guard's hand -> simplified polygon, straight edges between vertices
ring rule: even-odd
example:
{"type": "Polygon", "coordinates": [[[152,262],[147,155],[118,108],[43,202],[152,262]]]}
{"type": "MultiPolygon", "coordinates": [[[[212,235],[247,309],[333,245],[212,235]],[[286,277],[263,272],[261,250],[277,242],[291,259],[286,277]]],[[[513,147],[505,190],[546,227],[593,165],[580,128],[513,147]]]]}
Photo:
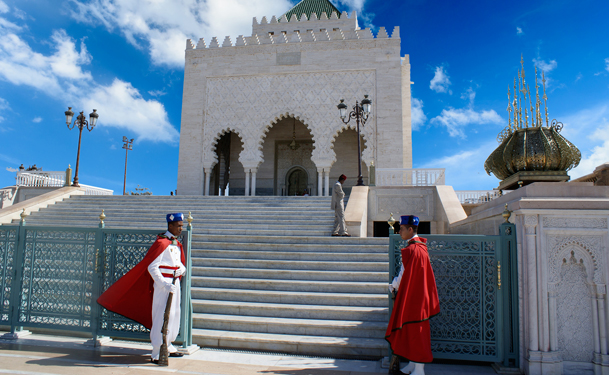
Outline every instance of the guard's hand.
{"type": "Polygon", "coordinates": [[[392,286],[394,285],[390,284],[388,286],[389,293],[390,292],[392,300],[393,299],[395,299],[397,292],[397,290],[392,286]]]}
{"type": "Polygon", "coordinates": [[[183,276],[186,272],[186,271],[185,267],[179,267],[181,268],[177,268],[179,269],[175,271],[175,275],[176,277],[183,276]]]}
{"type": "Polygon", "coordinates": [[[176,294],[178,291],[178,286],[169,282],[165,284],[165,288],[168,293],[171,293],[176,294]]]}

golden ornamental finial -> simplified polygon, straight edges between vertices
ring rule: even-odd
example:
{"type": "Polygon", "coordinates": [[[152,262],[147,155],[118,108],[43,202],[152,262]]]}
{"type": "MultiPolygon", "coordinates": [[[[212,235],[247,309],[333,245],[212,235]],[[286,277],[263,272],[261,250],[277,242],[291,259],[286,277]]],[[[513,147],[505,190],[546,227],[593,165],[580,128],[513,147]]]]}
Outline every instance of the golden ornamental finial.
{"type": "Polygon", "coordinates": [[[505,204],[505,209],[502,214],[502,216],[505,220],[506,223],[509,223],[509,219],[511,215],[511,211],[508,208],[508,204],[505,204]]]}
{"type": "Polygon", "coordinates": [[[546,127],[549,127],[549,121],[547,105],[546,85],[545,73],[542,69],[542,73],[543,93],[545,94],[543,94],[545,113],[546,123],[546,127]]]}
{"type": "Polygon", "coordinates": [[[102,212],[99,216],[100,221],[100,225],[104,226],[104,221],[106,217],[105,212],[104,214],[104,209],[102,209],[102,212]]]}
{"type": "Polygon", "coordinates": [[[390,217],[388,221],[386,222],[389,224],[390,230],[393,230],[395,222],[396,221],[393,216],[393,213],[390,213],[390,217]]]}
{"type": "Polygon", "coordinates": [[[20,214],[21,219],[21,223],[24,223],[25,222],[25,218],[28,216],[25,211],[25,207],[20,214]]]}
{"type": "Polygon", "coordinates": [[[188,223],[188,226],[189,228],[192,227],[192,224],[191,224],[194,219],[192,216],[190,211],[189,210],[188,217],[186,219],[188,223]]]}

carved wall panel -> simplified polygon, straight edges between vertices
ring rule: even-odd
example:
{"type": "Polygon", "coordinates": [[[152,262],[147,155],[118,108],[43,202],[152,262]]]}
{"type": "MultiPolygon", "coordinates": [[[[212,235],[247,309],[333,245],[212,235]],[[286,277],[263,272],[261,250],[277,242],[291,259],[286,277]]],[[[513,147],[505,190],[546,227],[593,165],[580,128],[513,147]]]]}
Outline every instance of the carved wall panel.
{"type": "Polygon", "coordinates": [[[590,288],[587,282],[588,277],[586,268],[581,257],[577,256],[575,250],[571,252],[569,258],[563,259],[560,269],[560,281],[557,288],[557,332],[559,348],[562,354],[562,360],[569,361],[588,362],[592,360],[594,350],[593,337],[593,313],[592,313],[590,288]]]}
{"type": "Polygon", "coordinates": [[[602,274],[604,267],[603,265],[604,261],[601,255],[602,247],[602,236],[566,236],[552,235],[548,237],[548,254],[549,270],[548,283],[559,283],[559,276],[564,259],[569,259],[572,252],[583,261],[590,282],[597,284],[604,284],[602,274]]]}
{"type": "MultiPolygon", "coordinates": [[[[244,142],[244,148],[238,160],[247,168],[258,166],[263,160],[261,149],[266,132],[279,118],[287,115],[295,117],[309,128],[313,137],[314,145],[312,160],[319,166],[331,166],[336,159],[332,147],[333,139],[345,126],[338,116],[337,104],[342,97],[351,107],[366,94],[374,96],[376,85],[376,77],[374,69],[343,72],[301,73],[274,75],[257,75],[207,78],[207,98],[203,139],[203,162],[205,166],[210,166],[216,162],[216,153],[206,150],[212,150],[217,138],[227,129],[237,132],[244,142]]],[[[368,163],[373,158],[375,146],[376,122],[373,114],[361,131],[369,147],[363,152],[363,160],[368,163]]]]}
{"type": "Polygon", "coordinates": [[[377,197],[376,206],[378,208],[384,208],[391,207],[392,212],[406,213],[419,216],[423,220],[433,220],[433,203],[431,194],[425,195],[407,195],[385,196],[377,197]]]}
{"type": "Polygon", "coordinates": [[[577,218],[555,217],[543,217],[543,226],[547,228],[579,228],[602,229],[607,229],[607,218],[577,218]]]}

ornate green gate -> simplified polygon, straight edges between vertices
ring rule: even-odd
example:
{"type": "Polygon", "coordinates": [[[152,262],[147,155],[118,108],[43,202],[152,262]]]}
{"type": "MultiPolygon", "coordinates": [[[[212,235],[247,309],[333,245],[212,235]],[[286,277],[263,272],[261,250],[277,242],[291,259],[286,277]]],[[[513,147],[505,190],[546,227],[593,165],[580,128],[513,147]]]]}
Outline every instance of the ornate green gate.
{"type": "MultiPolygon", "coordinates": [[[[99,228],[35,227],[26,226],[23,220],[20,226],[0,226],[0,325],[10,326],[11,333],[27,328],[40,328],[89,332],[93,337],[106,336],[120,338],[149,339],[149,330],[138,323],[107,310],[95,301],[104,291],[142,259],[158,234],[159,230],[127,230],[99,228]]],[[[192,305],[190,297],[190,284],[191,266],[190,249],[192,228],[190,223],[182,235],[187,264],[187,275],[182,278],[181,327],[177,341],[188,347],[192,344],[192,305]]]]}
{"type": "MultiPolygon", "coordinates": [[[[440,314],[430,320],[433,358],[494,362],[500,362],[507,367],[518,367],[519,358],[518,349],[518,324],[516,243],[515,228],[513,224],[505,223],[500,226],[500,236],[466,235],[420,235],[428,240],[428,250],[437,285],[441,310],[440,314]]],[[[389,283],[398,274],[401,266],[401,249],[407,245],[398,234],[392,234],[390,238],[390,274],[389,283]]],[[[390,314],[393,306],[393,301],[390,297],[390,314]]]]}

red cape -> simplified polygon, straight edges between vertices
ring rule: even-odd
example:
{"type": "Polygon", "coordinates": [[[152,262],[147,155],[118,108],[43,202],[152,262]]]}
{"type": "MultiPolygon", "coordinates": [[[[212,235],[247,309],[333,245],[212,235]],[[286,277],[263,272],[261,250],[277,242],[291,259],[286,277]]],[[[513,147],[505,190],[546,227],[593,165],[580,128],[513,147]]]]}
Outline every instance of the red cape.
{"type": "Polygon", "coordinates": [[[427,240],[422,237],[415,240],[410,240],[408,246],[401,250],[404,270],[385,337],[390,344],[394,353],[402,357],[415,362],[427,363],[432,361],[429,324],[428,319],[440,313],[439,302],[434,274],[430,262],[426,244],[427,240]]]}
{"type": "MultiPolygon", "coordinates": [[[[107,309],[116,313],[124,316],[144,325],[146,328],[151,329],[152,325],[152,303],[154,290],[153,286],[154,282],[147,269],[151,262],[157,258],[172,242],[172,241],[162,235],[158,235],[156,240],[142,260],[128,272],[107,289],[97,300],[98,303],[107,309]]],[[[177,242],[181,252],[181,261],[184,266],[185,262],[185,257],[181,243],[177,242]]]]}

